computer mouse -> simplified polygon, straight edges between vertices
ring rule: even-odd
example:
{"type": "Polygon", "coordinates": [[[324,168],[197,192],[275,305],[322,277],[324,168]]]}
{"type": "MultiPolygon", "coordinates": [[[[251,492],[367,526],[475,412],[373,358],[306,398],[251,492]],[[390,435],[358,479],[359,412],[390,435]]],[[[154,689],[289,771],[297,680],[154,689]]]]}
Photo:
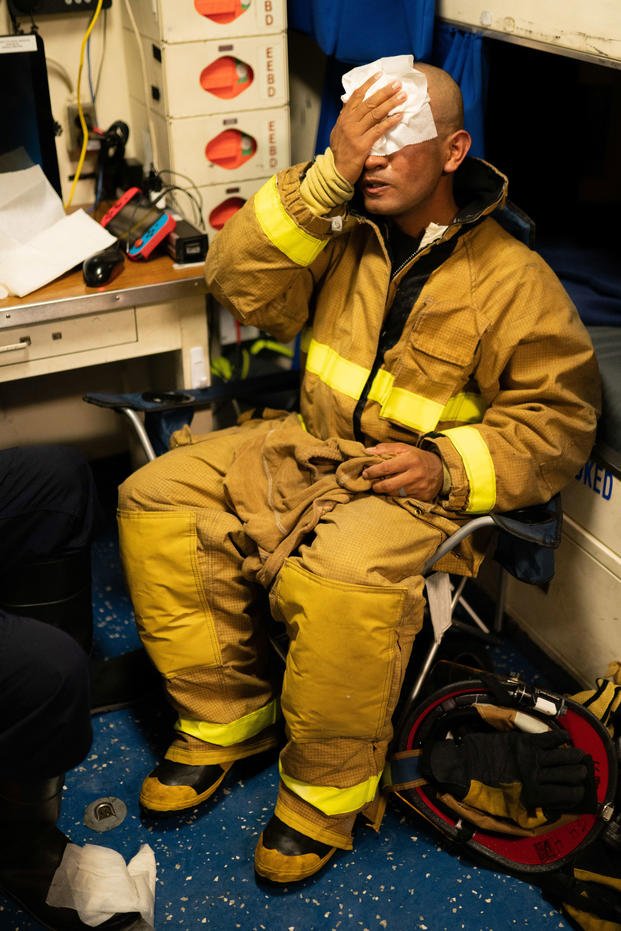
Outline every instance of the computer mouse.
{"type": "Polygon", "coordinates": [[[97,287],[105,285],[118,276],[123,269],[125,258],[124,249],[120,242],[116,242],[111,246],[90,256],[84,260],[82,268],[84,281],[88,287],[97,287]]]}

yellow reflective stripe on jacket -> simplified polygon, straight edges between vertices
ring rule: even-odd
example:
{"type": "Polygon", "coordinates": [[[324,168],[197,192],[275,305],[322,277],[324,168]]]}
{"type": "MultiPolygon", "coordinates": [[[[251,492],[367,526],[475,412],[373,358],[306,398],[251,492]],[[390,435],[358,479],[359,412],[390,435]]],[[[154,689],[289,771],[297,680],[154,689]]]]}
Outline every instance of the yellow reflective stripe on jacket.
{"type": "Polygon", "coordinates": [[[273,244],[292,261],[301,266],[310,265],[327,244],[327,240],[318,239],[299,227],[286,211],[280,198],[275,175],[255,193],[254,207],[257,219],[264,233],[273,244]]]}
{"type": "Polygon", "coordinates": [[[279,760],[279,770],[282,781],[293,793],[328,815],[337,815],[355,811],[365,806],[375,798],[381,775],[372,776],[365,781],[349,788],[340,788],[328,786],[317,786],[302,782],[285,773],[279,760]]]}
{"type": "Polygon", "coordinates": [[[371,371],[342,357],[327,345],[311,339],[306,362],[306,370],[318,376],[322,382],[331,388],[354,399],[359,399],[371,371]]]}
{"type": "Polygon", "coordinates": [[[457,421],[464,424],[475,423],[480,423],[487,408],[485,401],[481,396],[472,392],[460,392],[452,397],[445,406],[440,417],[440,421],[457,421]]]}
{"type": "MultiPolygon", "coordinates": [[[[486,407],[481,395],[462,391],[453,397],[445,405],[403,388],[394,388],[394,375],[381,368],[374,378],[368,396],[369,400],[377,402],[381,406],[380,416],[421,433],[433,430],[440,421],[458,421],[464,423],[477,423],[481,421],[486,407]]],[[[306,370],[316,375],[327,386],[355,400],[359,399],[370,374],[370,370],[342,357],[329,346],[311,339],[308,349],[306,370]]]]}
{"type": "Polygon", "coordinates": [[[302,354],[307,354],[311,345],[313,341],[312,336],[312,327],[308,326],[301,331],[300,337],[300,350],[302,354]]]}
{"type": "Polygon", "coordinates": [[[175,729],[204,741],[226,747],[237,744],[249,739],[276,722],[279,716],[279,702],[274,699],[263,707],[227,724],[219,724],[203,721],[179,718],[175,725],[175,729]]]}
{"type": "Polygon", "coordinates": [[[374,379],[369,394],[369,399],[377,402],[381,407],[381,416],[420,432],[427,432],[434,429],[440,421],[459,421],[463,423],[479,423],[487,407],[481,396],[470,392],[461,392],[455,395],[444,405],[402,388],[394,388],[394,375],[381,368],[374,379]]]}
{"type": "Polygon", "coordinates": [[[450,439],[463,461],[470,487],[468,506],[464,509],[468,512],[479,513],[486,512],[492,509],[496,501],[496,481],[494,465],[488,447],[480,433],[474,428],[470,426],[459,426],[441,432],[450,439]]]}
{"type": "Polygon", "coordinates": [[[443,405],[413,392],[400,388],[393,388],[381,408],[380,415],[385,418],[419,432],[428,432],[434,429],[440,420],[443,409],[443,405]]]}

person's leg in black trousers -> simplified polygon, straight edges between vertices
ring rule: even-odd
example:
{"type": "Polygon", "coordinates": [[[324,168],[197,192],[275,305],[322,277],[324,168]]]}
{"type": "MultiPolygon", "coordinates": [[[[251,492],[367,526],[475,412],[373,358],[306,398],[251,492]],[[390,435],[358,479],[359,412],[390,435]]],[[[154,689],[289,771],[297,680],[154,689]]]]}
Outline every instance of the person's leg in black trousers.
{"type": "Polygon", "coordinates": [[[90,545],[98,514],[98,504],[93,477],[89,465],[78,450],[60,445],[41,445],[0,450],[0,606],[10,613],[39,619],[68,631],[88,653],[91,647],[92,629],[90,545]]]}
{"type": "MultiPolygon", "coordinates": [[[[88,751],[91,740],[89,697],[90,684],[87,656],[72,637],[48,624],[0,611],[0,886],[46,927],[64,931],[86,928],[75,910],[46,906],[46,897],[54,874],[61,861],[68,839],[56,826],[64,773],[82,760],[88,751]]],[[[139,918],[137,914],[126,915],[118,914],[99,926],[106,929],[132,928],[139,918]]]]}
{"type": "MultiPolygon", "coordinates": [[[[0,607],[12,614],[39,619],[66,631],[90,654],[92,644],[91,541],[101,521],[100,509],[92,472],[84,456],[75,448],[52,444],[0,450],[0,607]]],[[[91,678],[91,706],[93,711],[105,711],[124,706],[159,686],[159,677],[141,648],[110,659],[92,658],[90,666],[91,678]]]]}
{"type": "MultiPolygon", "coordinates": [[[[64,773],[84,759],[91,741],[89,650],[91,637],[90,566],[89,549],[96,505],[93,480],[88,465],[76,450],[50,446],[0,451],[0,605],[0,664],[0,886],[46,927],[66,931],[86,928],[75,910],[46,906],[47,891],[69,840],[56,826],[64,773]],[[30,611],[42,621],[24,615],[30,611]],[[16,612],[6,608],[15,604],[16,612]]],[[[115,915],[100,928],[133,928],[139,915],[115,915]]]]}

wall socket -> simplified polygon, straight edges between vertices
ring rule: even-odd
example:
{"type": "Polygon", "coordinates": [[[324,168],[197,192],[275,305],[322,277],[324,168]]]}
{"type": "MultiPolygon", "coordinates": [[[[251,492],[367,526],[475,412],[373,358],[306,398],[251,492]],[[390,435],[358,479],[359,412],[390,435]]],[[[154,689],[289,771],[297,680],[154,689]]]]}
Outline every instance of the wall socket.
{"type": "MultiPolygon", "coordinates": [[[[69,102],[67,109],[67,115],[68,133],[67,148],[70,153],[79,153],[82,145],[82,128],[80,123],[77,102],[69,102]]],[[[92,102],[82,102],[82,109],[89,132],[96,126],[96,118],[95,107],[92,102]]]]}

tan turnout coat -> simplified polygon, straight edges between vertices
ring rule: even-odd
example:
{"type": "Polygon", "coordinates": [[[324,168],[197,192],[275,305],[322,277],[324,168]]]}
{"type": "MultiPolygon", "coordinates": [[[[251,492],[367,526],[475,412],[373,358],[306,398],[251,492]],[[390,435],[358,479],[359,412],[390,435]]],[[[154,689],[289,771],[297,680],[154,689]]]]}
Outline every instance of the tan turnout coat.
{"type": "Polygon", "coordinates": [[[599,376],[590,338],[564,288],[542,258],[507,232],[490,214],[504,203],[507,179],[485,162],[468,158],[456,175],[456,194],[461,210],[442,236],[393,271],[381,228],[371,219],[351,212],[324,218],[313,215],[298,193],[306,165],[292,166],[264,185],[243,209],[230,219],[211,245],[205,273],[211,291],[239,320],[285,340],[310,329],[300,409],[307,429],[316,437],[434,444],[451,474],[451,494],[439,504],[451,514],[511,509],[547,500],[565,485],[587,458],[593,442],[599,403],[599,376]],[[394,295],[410,270],[422,278],[412,289],[412,303],[396,343],[380,347],[394,295]]]}

